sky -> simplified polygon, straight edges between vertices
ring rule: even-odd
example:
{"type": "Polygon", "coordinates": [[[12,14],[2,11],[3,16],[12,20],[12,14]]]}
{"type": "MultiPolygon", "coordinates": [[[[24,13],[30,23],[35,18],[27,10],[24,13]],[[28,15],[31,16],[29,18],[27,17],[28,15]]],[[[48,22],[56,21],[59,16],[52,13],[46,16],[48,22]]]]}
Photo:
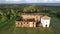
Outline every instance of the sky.
{"type": "Polygon", "coordinates": [[[9,3],[7,4],[12,3],[60,3],[60,0],[0,0],[0,4],[5,3],[9,3]]]}

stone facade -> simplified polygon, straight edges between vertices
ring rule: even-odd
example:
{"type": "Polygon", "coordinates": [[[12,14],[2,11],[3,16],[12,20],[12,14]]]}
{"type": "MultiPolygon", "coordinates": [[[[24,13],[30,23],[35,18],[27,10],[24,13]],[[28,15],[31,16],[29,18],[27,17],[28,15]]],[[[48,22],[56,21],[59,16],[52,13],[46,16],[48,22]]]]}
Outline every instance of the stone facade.
{"type": "Polygon", "coordinates": [[[36,22],[28,22],[16,21],[16,27],[36,27],[36,22]]]}
{"type": "MultiPolygon", "coordinates": [[[[36,27],[41,26],[39,25],[44,23],[41,22],[41,19],[43,16],[39,14],[21,14],[22,20],[23,21],[16,21],[16,27],[36,27]]],[[[47,18],[48,18],[48,17],[47,16],[47,18]]],[[[49,23],[50,23],[50,22],[49,21],[49,23]]],[[[43,26],[44,25],[42,25],[42,26],[43,26]]]]}
{"type": "Polygon", "coordinates": [[[35,21],[40,21],[42,15],[35,14],[37,15],[33,14],[23,14],[21,15],[24,20],[31,19],[35,19],[35,21]]]}

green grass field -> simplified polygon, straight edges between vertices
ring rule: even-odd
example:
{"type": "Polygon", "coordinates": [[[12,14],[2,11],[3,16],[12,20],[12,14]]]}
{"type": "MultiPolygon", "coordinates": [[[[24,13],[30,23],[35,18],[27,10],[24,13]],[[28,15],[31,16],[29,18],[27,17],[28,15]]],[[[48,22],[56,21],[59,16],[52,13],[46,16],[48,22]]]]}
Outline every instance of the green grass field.
{"type": "Polygon", "coordinates": [[[15,28],[15,29],[12,34],[55,34],[53,30],[49,28],[44,28],[41,27],[37,28],[15,28]]]}

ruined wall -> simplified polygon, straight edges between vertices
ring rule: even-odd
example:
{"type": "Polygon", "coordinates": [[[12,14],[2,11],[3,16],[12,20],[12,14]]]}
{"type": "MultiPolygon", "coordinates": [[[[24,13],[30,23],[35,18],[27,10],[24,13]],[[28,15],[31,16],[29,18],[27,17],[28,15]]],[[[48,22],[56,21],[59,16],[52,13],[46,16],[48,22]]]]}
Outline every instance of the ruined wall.
{"type": "Polygon", "coordinates": [[[41,16],[43,15],[27,15],[29,14],[25,15],[26,14],[22,15],[24,14],[20,15],[22,16],[23,21],[16,21],[16,27],[36,27],[37,23],[36,25],[36,21],[39,21],[37,22],[41,21],[41,16]],[[34,19],[35,21],[32,20],[32,22],[28,22],[27,20],[30,19],[34,19]]]}
{"type": "Polygon", "coordinates": [[[33,15],[22,15],[22,18],[25,19],[32,19],[36,17],[33,15]]]}
{"type": "Polygon", "coordinates": [[[36,20],[41,21],[41,19],[42,15],[21,15],[23,19],[27,20],[28,19],[35,19],[35,21],[38,21],[36,20]]]}
{"type": "Polygon", "coordinates": [[[16,22],[16,27],[36,27],[36,22],[16,22]]]}

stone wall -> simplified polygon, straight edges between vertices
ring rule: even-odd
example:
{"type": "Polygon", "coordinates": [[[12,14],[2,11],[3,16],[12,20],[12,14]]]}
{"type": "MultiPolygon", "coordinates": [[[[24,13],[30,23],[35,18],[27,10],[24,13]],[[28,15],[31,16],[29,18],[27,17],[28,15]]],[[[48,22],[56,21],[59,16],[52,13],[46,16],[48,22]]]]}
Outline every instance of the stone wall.
{"type": "Polygon", "coordinates": [[[24,20],[31,19],[35,19],[35,21],[38,21],[36,20],[41,21],[41,19],[42,15],[21,15],[23,19],[24,20]]]}
{"type": "Polygon", "coordinates": [[[21,17],[22,17],[22,21],[16,21],[16,27],[36,27],[37,24],[35,24],[39,22],[40,23],[42,15],[35,15],[31,14],[33,15],[27,14],[22,14],[21,17]],[[30,22],[30,19],[32,19],[32,22],[30,22]]]}
{"type": "Polygon", "coordinates": [[[33,25],[31,27],[36,27],[36,22],[31,22],[33,23],[27,22],[16,21],[16,27],[30,27],[30,25],[33,25]]]}

